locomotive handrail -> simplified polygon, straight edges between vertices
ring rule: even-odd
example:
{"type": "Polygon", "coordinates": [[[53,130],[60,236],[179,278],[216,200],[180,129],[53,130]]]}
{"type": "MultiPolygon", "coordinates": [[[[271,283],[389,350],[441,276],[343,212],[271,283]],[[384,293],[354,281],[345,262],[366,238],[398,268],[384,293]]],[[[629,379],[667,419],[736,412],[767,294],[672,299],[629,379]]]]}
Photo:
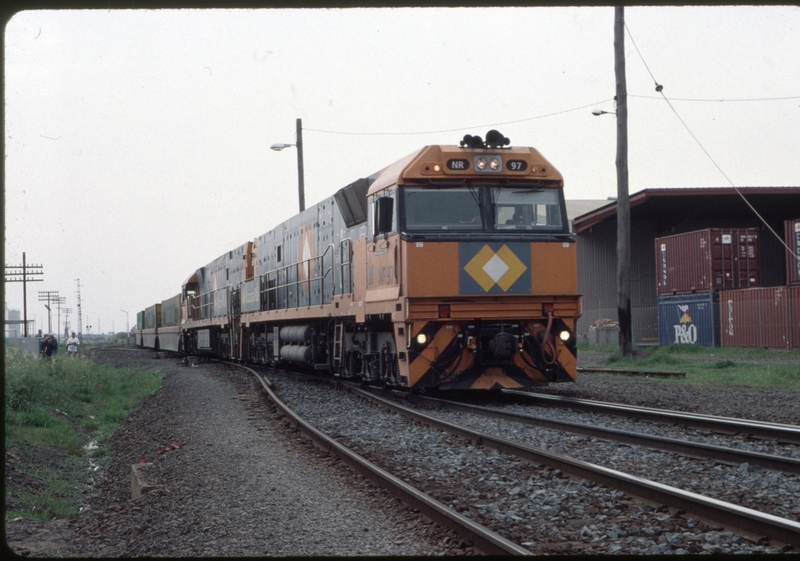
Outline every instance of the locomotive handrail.
{"type": "Polygon", "coordinates": [[[213,315],[214,303],[216,299],[211,296],[218,292],[224,290],[226,291],[226,309],[230,308],[230,294],[229,292],[230,286],[226,286],[202,293],[195,296],[187,296],[188,304],[193,311],[199,311],[197,319],[208,319],[214,317],[213,315]],[[207,315],[203,313],[205,310],[211,308],[207,315]],[[199,303],[194,302],[199,301],[199,303]]]}
{"type": "Polygon", "coordinates": [[[340,294],[345,294],[344,280],[345,274],[345,266],[348,266],[348,274],[349,284],[347,292],[352,292],[352,285],[353,281],[352,276],[352,270],[350,270],[350,265],[352,265],[352,242],[351,238],[345,238],[340,241],[341,260],[340,265],[340,294]],[[347,261],[345,261],[345,246],[347,246],[347,261]]]}
{"type": "MultiPolygon", "coordinates": [[[[260,294],[269,295],[269,293],[275,293],[275,299],[276,309],[285,309],[289,308],[289,287],[297,287],[302,284],[306,284],[308,287],[307,305],[311,305],[311,293],[312,283],[322,281],[327,277],[329,273],[333,273],[333,281],[332,285],[335,292],[335,269],[333,263],[336,259],[332,259],[331,265],[320,275],[303,280],[299,280],[300,267],[307,264],[309,265],[309,273],[312,271],[310,265],[312,261],[323,260],[321,268],[324,268],[324,259],[334,248],[334,244],[330,243],[322,254],[269,271],[261,275],[262,281],[262,287],[267,286],[260,290],[260,294]],[[277,283],[283,275],[288,280],[289,272],[293,266],[297,274],[298,280],[291,281],[285,280],[283,284],[277,284],[271,287],[268,285],[271,275],[277,283]],[[278,290],[287,289],[283,298],[283,306],[278,306],[278,290]]],[[[297,307],[301,306],[300,297],[300,292],[298,289],[297,294],[297,307]]],[[[269,298],[267,296],[267,309],[271,309],[269,302],[269,298]]]]}

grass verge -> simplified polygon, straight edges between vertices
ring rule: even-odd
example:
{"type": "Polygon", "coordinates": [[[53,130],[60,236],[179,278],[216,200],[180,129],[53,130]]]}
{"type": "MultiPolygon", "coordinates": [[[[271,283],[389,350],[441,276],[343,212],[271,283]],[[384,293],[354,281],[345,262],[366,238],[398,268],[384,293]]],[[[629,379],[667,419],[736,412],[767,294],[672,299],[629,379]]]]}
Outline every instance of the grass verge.
{"type": "Polygon", "coordinates": [[[636,350],[634,355],[629,357],[621,357],[617,346],[611,345],[595,346],[579,345],[579,356],[581,351],[606,354],[605,366],[616,368],[639,368],[647,370],[681,371],[686,373],[685,382],[694,383],[730,384],[800,389],[800,351],[773,351],[765,349],[745,348],[709,348],[685,345],[676,345],[636,350]]]}
{"type": "Polygon", "coordinates": [[[13,348],[5,348],[5,390],[6,518],[22,517],[43,520],[66,516],[77,511],[90,483],[89,462],[100,463],[109,455],[107,442],[120,423],[142,398],[157,391],[162,385],[163,373],[99,365],[86,358],[58,357],[53,361],[23,355],[13,348]],[[89,442],[98,444],[89,449],[89,442]]]}

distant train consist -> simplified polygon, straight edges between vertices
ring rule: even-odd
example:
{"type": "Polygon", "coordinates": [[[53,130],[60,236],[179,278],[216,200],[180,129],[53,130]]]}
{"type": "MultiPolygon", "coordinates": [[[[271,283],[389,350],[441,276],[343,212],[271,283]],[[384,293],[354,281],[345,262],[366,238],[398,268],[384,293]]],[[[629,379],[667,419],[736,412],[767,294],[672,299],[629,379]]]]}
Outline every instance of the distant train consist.
{"type": "Polygon", "coordinates": [[[458,145],[428,145],[366,178],[359,179],[271,230],[231,250],[190,274],[180,293],[137,314],[137,343],[145,347],[192,355],[206,355],[245,362],[299,367],[338,377],[415,390],[523,388],[575,380],[577,361],[575,326],[581,312],[577,291],[575,235],[569,232],[561,174],[534,148],[509,147],[509,140],[493,130],[485,138],[467,135],[458,145]]]}

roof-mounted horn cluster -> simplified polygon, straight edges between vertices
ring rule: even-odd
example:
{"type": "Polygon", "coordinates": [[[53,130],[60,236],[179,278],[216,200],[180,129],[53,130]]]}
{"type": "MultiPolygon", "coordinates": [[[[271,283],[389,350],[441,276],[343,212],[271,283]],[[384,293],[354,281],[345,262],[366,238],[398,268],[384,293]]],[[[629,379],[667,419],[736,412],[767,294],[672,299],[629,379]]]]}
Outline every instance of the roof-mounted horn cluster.
{"type": "Polygon", "coordinates": [[[460,147],[465,148],[501,148],[510,144],[510,140],[498,131],[493,129],[487,132],[485,141],[479,136],[475,136],[466,134],[460,142],[460,147]]]}

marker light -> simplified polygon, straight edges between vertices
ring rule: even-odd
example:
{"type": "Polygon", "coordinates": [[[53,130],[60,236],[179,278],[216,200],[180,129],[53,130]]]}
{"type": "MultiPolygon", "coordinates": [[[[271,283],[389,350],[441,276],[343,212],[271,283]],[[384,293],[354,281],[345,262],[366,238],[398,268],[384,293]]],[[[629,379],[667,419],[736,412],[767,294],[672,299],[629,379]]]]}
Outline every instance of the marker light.
{"type": "Polygon", "coordinates": [[[438,308],[438,317],[441,318],[449,318],[450,316],[450,306],[446,304],[440,304],[438,308]]]}
{"type": "Polygon", "coordinates": [[[427,341],[427,335],[424,333],[419,333],[416,338],[417,343],[420,345],[424,345],[427,341]]]}
{"type": "Polygon", "coordinates": [[[559,333],[559,338],[563,341],[565,342],[569,340],[570,336],[570,335],[569,331],[564,330],[559,333]]]}

